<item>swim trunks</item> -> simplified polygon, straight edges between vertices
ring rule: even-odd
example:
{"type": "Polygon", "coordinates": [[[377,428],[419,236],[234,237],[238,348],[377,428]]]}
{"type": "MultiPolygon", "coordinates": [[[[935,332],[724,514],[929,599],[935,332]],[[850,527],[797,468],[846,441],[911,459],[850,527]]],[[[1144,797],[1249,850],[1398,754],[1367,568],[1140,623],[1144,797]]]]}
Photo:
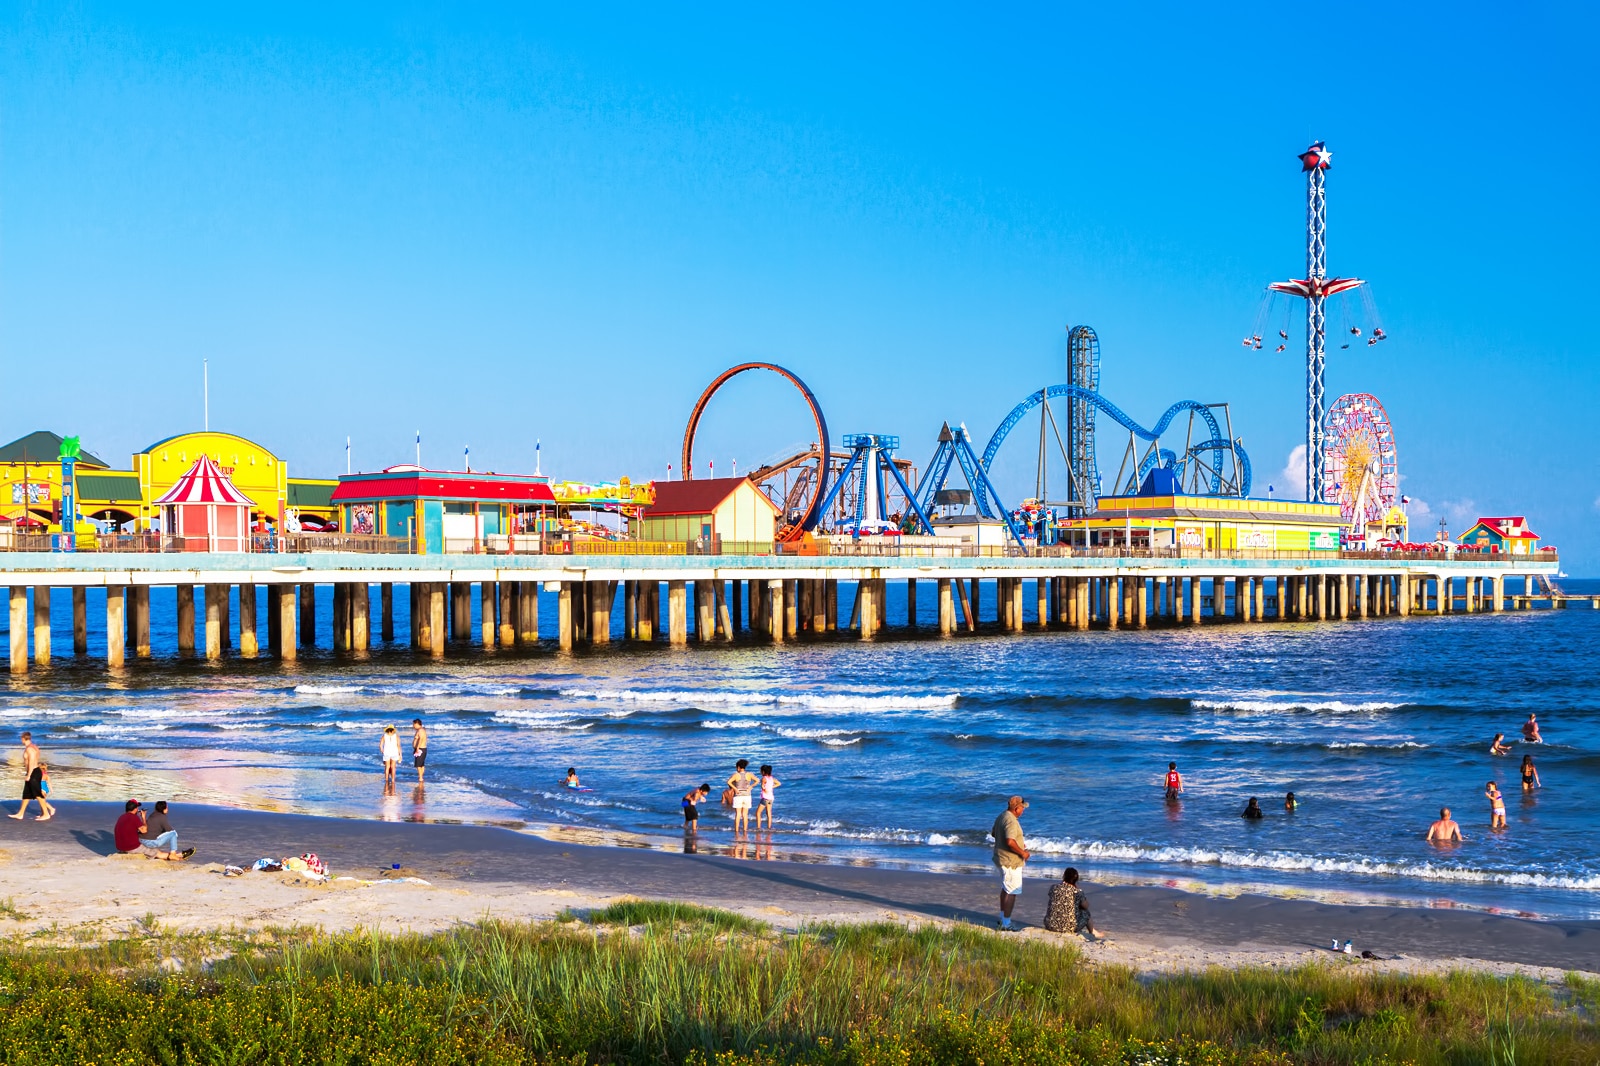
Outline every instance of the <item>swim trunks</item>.
{"type": "Polygon", "coordinates": [[[426,763],[427,749],[414,750],[413,760],[415,768],[424,768],[426,763]]]}
{"type": "Polygon", "coordinates": [[[42,789],[42,768],[35,767],[25,783],[22,794],[24,800],[40,798],[43,794],[42,789]]]}

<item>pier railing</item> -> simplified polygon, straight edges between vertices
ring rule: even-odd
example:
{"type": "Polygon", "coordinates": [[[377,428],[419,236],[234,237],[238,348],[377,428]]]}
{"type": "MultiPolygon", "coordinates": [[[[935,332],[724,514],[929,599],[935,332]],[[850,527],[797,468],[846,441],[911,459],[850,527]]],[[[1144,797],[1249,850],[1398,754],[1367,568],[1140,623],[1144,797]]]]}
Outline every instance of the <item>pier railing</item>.
{"type": "MultiPolygon", "coordinates": [[[[1125,546],[1013,545],[978,545],[929,537],[847,539],[833,538],[796,542],[736,541],[715,537],[684,541],[603,540],[573,534],[542,532],[446,541],[445,553],[495,556],[529,554],[626,557],[741,556],[826,557],[904,559],[1004,558],[1031,559],[1339,561],[1407,562],[1494,561],[1560,562],[1554,549],[1525,555],[1484,552],[1467,549],[1446,551],[1285,550],[1246,548],[1216,549],[1125,546]]],[[[78,535],[73,546],[63,534],[0,530],[0,552],[206,553],[214,542],[206,537],[183,537],[160,533],[78,535]]],[[[420,554],[414,538],[338,533],[257,534],[247,537],[248,551],[261,554],[290,553],[420,554]]],[[[218,550],[234,551],[235,538],[226,538],[218,550]]]]}

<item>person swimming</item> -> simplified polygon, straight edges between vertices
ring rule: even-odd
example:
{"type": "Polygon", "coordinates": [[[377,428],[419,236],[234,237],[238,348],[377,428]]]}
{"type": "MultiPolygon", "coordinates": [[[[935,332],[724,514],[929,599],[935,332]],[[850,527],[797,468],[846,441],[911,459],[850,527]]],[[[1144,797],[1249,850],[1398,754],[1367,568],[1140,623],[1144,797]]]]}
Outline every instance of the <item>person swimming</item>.
{"type": "Polygon", "coordinates": [[[574,767],[569,767],[562,783],[564,787],[576,791],[591,791],[591,789],[582,785],[578,773],[574,767]]]}
{"type": "Polygon", "coordinates": [[[1504,742],[1504,733],[1496,733],[1491,744],[1490,753],[1493,756],[1505,756],[1511,753],[1511,747],[1504,742]]]}
{"type": "Polygon", "coordinates": [[[1240,816],[1246,819],[1260,819],[1264,817],[1264,813],[1261,809],[1257,797],[1250,797],[1244,810],[1240,816]]]}
{"type": "Polygon", "coordinates": [[[1298,804],[1294,792],[1290,791],[1286,795],[1284,806],[1286,810],[1292,812],[1297,808],[1298,804]]]}

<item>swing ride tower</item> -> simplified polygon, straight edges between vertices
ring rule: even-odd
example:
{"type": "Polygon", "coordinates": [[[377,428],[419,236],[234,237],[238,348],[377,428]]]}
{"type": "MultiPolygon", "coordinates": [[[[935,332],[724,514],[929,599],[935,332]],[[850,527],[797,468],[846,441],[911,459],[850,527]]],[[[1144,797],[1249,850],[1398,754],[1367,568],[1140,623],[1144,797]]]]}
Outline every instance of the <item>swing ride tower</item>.
{"type": "Polygon", "coordinates": [[[1299,156],[1307,181],[1307,261],[1305,278],[1272,283],[1267,287],[1272,291],[1301,297],[1306,300],[1307,355],[1306,414],[1306,497],[1309,502],[1322,502],[1324,498],[1325,433],[1326,402],[1324,385],[1326,330],[1325,301],[1327,297],[1359,287],[1365,282],[1359,278],[1329,278],[1326,274],[1326,215],[1325,180],[1331,161],[1331,152],[1318,140],[1299,156]]]}

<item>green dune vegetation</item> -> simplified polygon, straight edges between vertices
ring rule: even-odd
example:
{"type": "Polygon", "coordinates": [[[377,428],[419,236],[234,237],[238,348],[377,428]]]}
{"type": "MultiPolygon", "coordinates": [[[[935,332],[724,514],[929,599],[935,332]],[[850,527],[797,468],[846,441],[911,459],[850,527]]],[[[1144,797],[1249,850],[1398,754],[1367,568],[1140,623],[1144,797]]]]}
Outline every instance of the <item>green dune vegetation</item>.
{"type": "Polygon", "coordinates": [[[136,936],[94,945],[52,946],[47,937],[13,942],[0,956],[0,1061],[7,1063],[429,1063],[690,1063],[719,1066],[780,1064],[1009,1064],[1592,1063],[1600,1060],[1600,983],[1573,976],[1561,985],[1464,973],[1429,978],[1380,975],[1340,961],[1286,971],[1226,970],[1152,978],[1124,969],[1087,965],[1072,947],[975,929],[832,924],[787,934],[734,914],[683,905],[637,902],[540,924],[483,924],[438,935],[324,935],[300,929],[248,934],[176,935],[148,919],[136,936]]]}

